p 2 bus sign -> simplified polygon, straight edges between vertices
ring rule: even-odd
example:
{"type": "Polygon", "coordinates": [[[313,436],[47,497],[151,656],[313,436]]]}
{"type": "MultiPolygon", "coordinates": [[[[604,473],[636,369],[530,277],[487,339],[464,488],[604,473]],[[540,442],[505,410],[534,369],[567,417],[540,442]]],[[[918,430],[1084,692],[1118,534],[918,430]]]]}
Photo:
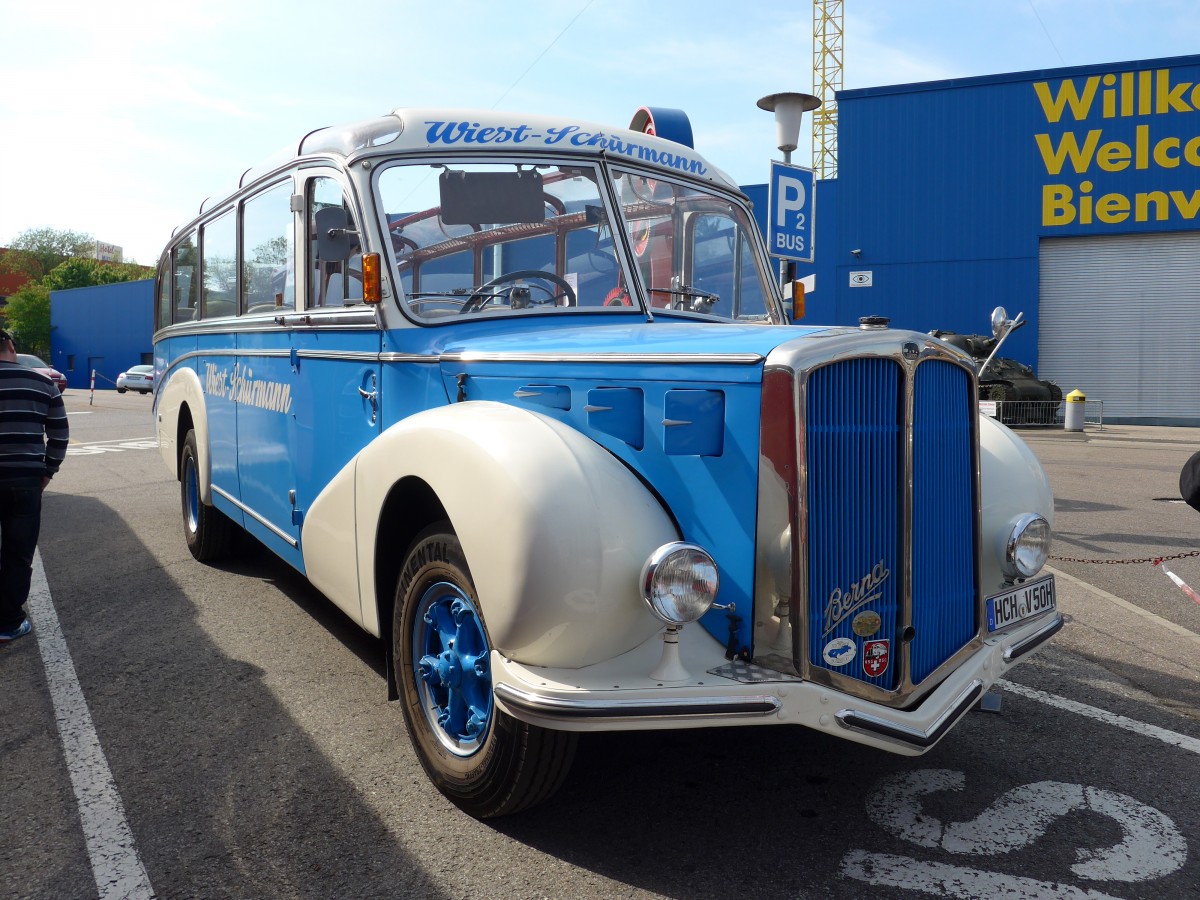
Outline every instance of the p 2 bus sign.
{"type": "Polygon", "coordinates": [[[808,262],[813,262],[814,174],[812,170],[772,161],[769,184],[768,249],[773,256],[808,262]]]}

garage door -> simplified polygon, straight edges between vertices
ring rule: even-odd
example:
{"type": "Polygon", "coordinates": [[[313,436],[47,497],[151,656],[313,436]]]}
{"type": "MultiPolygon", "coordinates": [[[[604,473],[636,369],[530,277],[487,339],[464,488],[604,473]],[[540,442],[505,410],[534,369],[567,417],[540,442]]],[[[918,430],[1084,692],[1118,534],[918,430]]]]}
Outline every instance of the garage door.
{"type": "Polygon", "coordinates": [[[1102,400],[1105,420],[1184,425],[1200,425],[1200,231],[1162,234],[1043,239],[1040,246],[1039,377],[1056,381],[1065,393],[1078,388],[1091,400],[1102,400]]]}

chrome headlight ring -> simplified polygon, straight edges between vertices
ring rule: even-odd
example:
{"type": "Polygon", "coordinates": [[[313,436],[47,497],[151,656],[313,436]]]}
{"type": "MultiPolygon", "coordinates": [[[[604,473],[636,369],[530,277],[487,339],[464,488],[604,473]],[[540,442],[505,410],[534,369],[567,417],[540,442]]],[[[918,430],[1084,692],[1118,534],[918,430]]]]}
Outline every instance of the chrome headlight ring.
{"type": "Polygon", "coordinates": [[[1052,537],[1050,525],[1046,518],[1036,513],[1025,513],[1013,520],[1009,527],[1009,532],[1006,538],[1002,566],[1003,573],[1009,578],[1028,578],[1040,571],[1047,561],[1052,537]]]}
{"type": "Polygon", "coordinates": [[[666,624],[678,626],[697,620],[709,610],[716,598],[719,587],[719,572],[711,556],[702,547],[684,542],[671,542],[660,547],[652,553],[643,566],[640,581],[642,596],[654,615],[666,624]]]}

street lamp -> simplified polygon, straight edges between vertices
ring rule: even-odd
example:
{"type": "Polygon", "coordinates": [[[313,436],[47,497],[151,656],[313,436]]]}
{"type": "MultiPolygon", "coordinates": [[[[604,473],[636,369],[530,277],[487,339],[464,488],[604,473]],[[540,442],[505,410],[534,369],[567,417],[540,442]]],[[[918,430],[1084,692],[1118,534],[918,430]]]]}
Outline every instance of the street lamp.
{"type": "Polygon", "coordinates": [[[803,113],[818,108],[822,102],[814,95],[795,92],[781,92],[766,96],[757,101],[757,107],[775,114],[777,133],[777,148],[784,153],[784,163],[791,163],[791,152],[797,148],[803,113]]]}

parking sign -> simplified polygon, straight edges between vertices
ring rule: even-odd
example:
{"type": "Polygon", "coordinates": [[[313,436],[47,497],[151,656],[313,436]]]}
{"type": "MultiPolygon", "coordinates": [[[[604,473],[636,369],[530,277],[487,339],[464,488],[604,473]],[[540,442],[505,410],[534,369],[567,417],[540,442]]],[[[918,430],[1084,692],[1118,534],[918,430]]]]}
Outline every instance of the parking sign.
{"type": "Polygon", "coordinates": [[[772,161],[770,174],[768,214],[768,250],[774,256],[808,262],[813,262],[814,176],[813,170],[772,161]]]}

